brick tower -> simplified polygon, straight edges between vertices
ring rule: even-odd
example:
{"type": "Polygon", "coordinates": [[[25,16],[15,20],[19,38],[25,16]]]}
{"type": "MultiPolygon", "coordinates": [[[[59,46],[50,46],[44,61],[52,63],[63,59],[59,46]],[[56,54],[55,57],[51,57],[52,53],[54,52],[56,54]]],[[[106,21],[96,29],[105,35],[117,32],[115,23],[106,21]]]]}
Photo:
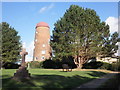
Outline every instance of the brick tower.
{"type": "Polygon", "coordinates": [[[50,40],[50,29],[48,24],[44,22],[41,22],[37,24],[36,27],[35,37],[34,44],[35,48],[34,49],[33,61],[44,61],[45,59],[49,59],[51,57],[51,53],[50,40]]]}

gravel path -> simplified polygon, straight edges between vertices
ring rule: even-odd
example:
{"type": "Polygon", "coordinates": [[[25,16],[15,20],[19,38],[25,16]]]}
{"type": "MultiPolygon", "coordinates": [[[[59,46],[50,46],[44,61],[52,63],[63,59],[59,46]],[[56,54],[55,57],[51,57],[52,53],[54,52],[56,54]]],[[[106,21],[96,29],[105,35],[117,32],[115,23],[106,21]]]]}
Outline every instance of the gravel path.
{"type": "MultiPolygon", "coordinates": [[[[83,84],[78,87],[72,90],[79,90],[83,89],[86,90],[84,89],[89,90],[90,89],[94,90],[100,86],[104,83],[109,79],[111,78],[119,72],[114,72],[107,74],[102,77],[91,81],[87,83],[83,84]]],[[[120,90],[120,86],[119,89],[120,90]]]]}

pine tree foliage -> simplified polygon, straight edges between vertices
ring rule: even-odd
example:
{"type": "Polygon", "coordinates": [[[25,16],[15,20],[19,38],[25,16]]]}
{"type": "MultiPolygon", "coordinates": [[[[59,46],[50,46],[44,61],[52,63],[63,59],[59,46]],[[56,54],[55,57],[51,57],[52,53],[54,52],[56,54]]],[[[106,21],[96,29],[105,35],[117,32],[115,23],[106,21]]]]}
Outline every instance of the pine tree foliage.
{"type": "Polygon", "coordinates": [[[111,36],[105,39],[104,38],[104,42],[103,47],[101,51],[102,51],[102,55],[105,57],[106,56],[111,56],[115,54],[116,52],[117,54],[118,47],[117,42],[119,42],[120,40],[120,38],[117,37],[119,36],[117,32],[114,32],[111,36]]]}
{"type": "Polygon", "coordinates": [[[19,37],[18,32],[7,23],[6,22],[2,22],[2,63],[4,66],[4,63],[9,62],[14,62],[18,60],[20,56],[19,53],[21,49],[20,35],[19,37]]]}
{"type": "Polygon", "coordinates": [[[83,64],[87,62],[89,59],[90,58],[95,57],[98,55],[107,54],[107,55],[111,53],[112,54],[116,52],[117,48],[116,44],[117,40],[117,33],[115,33],[111,36],[110,37],[109,26],[104,23],[106,22],[102,22],[97,14],[94,10],[86,8],[83,8],[76,5],[71,5],[69,9],[67,10],[66,11],[63,17],[54,24],[55,26],[53,33],[51,44],[52,48],[53,48],[56,59],[60,60],[65,59],[69,59],[69,56],[73,56],[74,57],[74,61],[76,65],[81,68],[83,64]],[[110,43],[110,47],[109,45],[110,43]]]}
{"type": "Polygon", "coordinates": [[[2,24],[0,22],[0,69],[2,64],[2,62],[1,64],[2,58],[2,24]]]}

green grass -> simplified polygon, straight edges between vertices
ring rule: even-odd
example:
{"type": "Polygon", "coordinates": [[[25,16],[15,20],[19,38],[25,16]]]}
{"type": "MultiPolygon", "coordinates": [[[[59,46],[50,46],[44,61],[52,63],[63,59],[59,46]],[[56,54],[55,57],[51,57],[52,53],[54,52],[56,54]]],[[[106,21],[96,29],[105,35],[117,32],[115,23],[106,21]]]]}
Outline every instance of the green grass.
{"type": "Polygon", "coordinates": [[[62,70],[58,70],[38,69],[31,69],[30,68],[29,73],[31,73],[31,78],[28,80],[24,80],[20,82],[19,80],[19,82],[11,79],[11,78],[16,71],[15,69],[5,69],[3,70],[2,71],[2,84],[3,90],[8,90],[8,88],[12,88],[14,90],[14,89],[17,90],[21,90],[21,88],[23,88],[27,90],[37,90],[35,89],[42,90],[48,90],[48,88],[52,88],[50,89],[54,90],[54,88],[65,88],[69,90],[74,88],[80,85],[96,78],[98,78],[107,73],[100,71],[78,71],[66,72],[62,72],[62,70]]]}

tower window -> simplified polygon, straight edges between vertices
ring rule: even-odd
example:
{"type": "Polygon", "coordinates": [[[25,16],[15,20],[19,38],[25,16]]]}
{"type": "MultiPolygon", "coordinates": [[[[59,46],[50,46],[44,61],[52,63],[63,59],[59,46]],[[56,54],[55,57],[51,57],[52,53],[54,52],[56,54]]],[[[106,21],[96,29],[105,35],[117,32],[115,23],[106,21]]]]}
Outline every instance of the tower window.
{"type": "Polygon", "coordinates": [[[42,54],[45,54],[46,53],[44,49],[42,52],[42,54]]]}
{"type": "Polygon", "coordinates": [[[38,33],[37,30],[36,33],[38,33]]]}
{"type": "Polygon", "coordinates": [[[43,47],[45,47],[45,44],[43,44],[43,47]]]}
{"type": "Polygon", "coordinates": [[[48,44],[50,44],[50,39],[48,39],[48,44]]]}
{"type": "Polygon", "coordinates": [[[43,56],[40,58],[43,60],[46,58],[43,56]]]}
{"type": "Polygon", "coordinates": [[[37,38],[35,41],[37,42],[37,38]]]}
{"type": "Polygon", "coordinates": [[[36,60],[39,58],[35,57],[35,61],[36,60]]]}

